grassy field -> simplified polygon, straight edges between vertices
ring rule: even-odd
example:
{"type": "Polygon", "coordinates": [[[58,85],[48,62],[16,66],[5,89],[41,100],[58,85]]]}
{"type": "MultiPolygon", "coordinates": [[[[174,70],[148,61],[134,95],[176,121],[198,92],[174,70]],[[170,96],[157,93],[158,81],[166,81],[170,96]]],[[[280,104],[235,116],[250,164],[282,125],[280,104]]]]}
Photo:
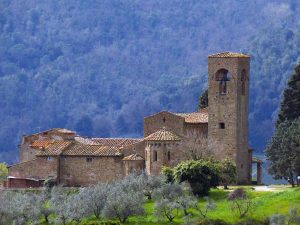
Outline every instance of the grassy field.
{"type": "MultiPolygon", "coordinates": [[[[250,218],[263,221],[270,216],[274,214],[287,214],[291,208],[298,208],[300,211],[300,188],[288,188],[284,186],[274,188],[274,191],[258,191],[252,190],[252,187],[247,186],[246,188],[254,204],[252,209],[248,216],[243,219],[248,219],[250,218]]],[[[241,220],[238,215],[232,212],[228,203],[227,198],[229,191],[225,191],[221,189],[214,189],[210,191],[210,198],[212,198],[217,206],[215,210],[208,213],[208,217],[211,219],[220,219],[231,223],[235,223],[241,220]]],[[[145,205],[145,208],[147,212],[147,216],[130,217],[127,224],[137,225],[170,224],[170,222],[163,222],[159,221],[153,214],[154,208],[154,204],[152,201],[148,201],[145,205]]],[[[183,216],[181,212],[178,217],[175,219],[173,224],[182,224],[183,220],[182,219],[183,216]]],[[[195,210],[191,210],[195,218],[201,219],[201,217],[195,210]]],[[[200,198],[199,203],[203,207],[205,204],[205,200],[200,198]]]]}

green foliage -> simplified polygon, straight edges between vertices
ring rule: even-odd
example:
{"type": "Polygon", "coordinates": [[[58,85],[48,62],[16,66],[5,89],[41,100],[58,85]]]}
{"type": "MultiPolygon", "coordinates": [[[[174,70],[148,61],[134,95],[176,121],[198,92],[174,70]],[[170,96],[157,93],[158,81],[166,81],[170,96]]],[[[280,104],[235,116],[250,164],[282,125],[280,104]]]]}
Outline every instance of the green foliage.
{"type": "Polygon", "coordinates": [[[161,171],[161,173],[164,177],[165,176],[167,182],[169,183],[173,183],[174,181],[174,172],[172,168],[165,166],[164,166],[161,171]]]}
{"type": "Polygon", "coordinates": [[[6,180],[8,174],[8,170],[6,164],[4,163],[0,163],[0,183],[4,181],[5,180],[6,180]]]}
{"type": "Polygon", "coordinates": [[[202,94],[199,99],[199,104],[198,108],[201,109],[208,107],[208,89],[206,89],[202,94]]]}
{"type": "Polygon", "coordinates": [[[1,98],[0,133],[0,159],[12,161],[17,154],[17,146],[23,133],[29,134],[52,127],[64,127],[77,130],[79,134],[108,137],[127,134],[142,135],[143,116],[159,111],[163,108],[173,111],[195,111],[197,107],[200,91],[207,89],[207,55],[219,51],[229,50],[246,52],[252,55],[251,73],[250,128],[251,141],[256,149],[264,145],[273,127],[271,115],[277,112],[281,93],[292,69],[299,55],[298,47],[300,38],[299,25],[299,1],[292,0],[283,2],[269,0],[245,1],[223,1],[217,2],[188,0],[184,2],[171,0],[137,1],[93,1],[80,1],[75,4],[67,0],[55,0],[50,3],[46,1],[22,1],[18,6],[11,1],[1,1],[0,31],[0,94],[1,98]],[[33,110],[38,105],[40,110],[33,110]],[[91,119],[82,119],[86,116],[91,119]]]}
{"type": "Polygon", "coordinates": [[[300,117],[300,66],[300,62],[295,68],[294,74],[291,76],[285,89],[283,95],[283,99],[281,103],[281,106],[280,111],[278,116],[277,125],[285,121],[291,121],[296,119],[300,117]]]}
{"type": "Polygon", "coordinates": [[[174,169],[174,178],[179,182],[188,181],[194,194],[199,196],[203,196],[208,195],[210,188],[218,186],[220,177],[219,176],[219,170],[217,164],[209,160],[205,160],[201,159],[202,160],[192,160],[183,162],[177,165],[174,169]]]}
{"type": "Polygon", "coordinates": [[[294,186],[297,177],[300,173],[299,163],[300,161],[300,118],[293,121],[285,121],[279,124],[274,135],[265,152],[267,158],[270,162],[269,173],[272,174],[275,179],[286,179],[294,186]]]}
{"type": "Polygon", "coordinates": [[[234,184],[236,181],[236,165],[234,161],[228,158],[224,159],[226,160],[221,161],[218,165],[219,165],[220,175],[220,182],[224,187],[224,189],[227,189],[227,186],[230,184],[234,184]]]}

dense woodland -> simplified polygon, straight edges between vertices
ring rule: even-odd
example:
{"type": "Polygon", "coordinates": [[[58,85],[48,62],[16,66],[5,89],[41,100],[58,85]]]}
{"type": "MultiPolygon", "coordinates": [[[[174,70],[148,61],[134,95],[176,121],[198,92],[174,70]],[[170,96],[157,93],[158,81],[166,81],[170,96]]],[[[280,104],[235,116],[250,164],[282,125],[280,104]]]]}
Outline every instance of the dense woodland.
{"type": "Polygon", "coordinates": [[[281,95],[287,81],[300,57],[300,2],[296,0],[261,0],[249,1],[231,0],[225,1],[185,0],[154,0],[150,1],[134,0],[69,1],[65,0],[42,1],[34,0],[0,0],[0,150],[0,159],[9,162],[17,160],[17,148],[22,134],[28,134],[54,127],[63,127],[75,130],[81,135],[110,137],[115,136],[143,136],[143,117],[164,109],[176,112],[191,111],[197,110],[199,96],[207,87],[207,54],[223,51],[233,51],[249,53],[252,57],[250,112],[250,143],[260,153],[270,137],[276,121],[281,95]]]}

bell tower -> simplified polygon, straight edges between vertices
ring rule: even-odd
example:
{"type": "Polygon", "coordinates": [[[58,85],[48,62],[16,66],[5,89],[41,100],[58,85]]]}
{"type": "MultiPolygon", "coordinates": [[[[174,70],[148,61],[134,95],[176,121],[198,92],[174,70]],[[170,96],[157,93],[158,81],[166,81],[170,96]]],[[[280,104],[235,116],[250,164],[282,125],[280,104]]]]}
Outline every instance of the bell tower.
{"type": "Polygon", "coordinates": [[[252,156],[248,144],[248,113],[249,91],[250,60],[250,56],[239,53],[224,52],[208,56],[208,72],[209,76],[208,81],[208,100],[209,104],[208,109],[209,116],[208,123],[208,147],[215,155],[217,159],[231,158],[236,161],[238,183],[251,183],[251,166],[252,156]]]}

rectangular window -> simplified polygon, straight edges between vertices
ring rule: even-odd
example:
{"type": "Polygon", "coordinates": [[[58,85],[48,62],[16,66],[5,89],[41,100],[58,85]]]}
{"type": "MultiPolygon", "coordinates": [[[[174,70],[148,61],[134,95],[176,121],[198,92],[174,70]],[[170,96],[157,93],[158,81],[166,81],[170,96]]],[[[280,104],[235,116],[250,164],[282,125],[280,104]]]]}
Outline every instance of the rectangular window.
{"type": "Polygon", "coordinates": [[[92,163],[93,158],[91,157],[87,157],[86,160],[86,162],[90,163],[91,161],[92,163]]]}
{"type": "Polygon", "coordinates": [[[220,123],[219,126],[220,129],[225,129],[225,123],[220,123]]]}

